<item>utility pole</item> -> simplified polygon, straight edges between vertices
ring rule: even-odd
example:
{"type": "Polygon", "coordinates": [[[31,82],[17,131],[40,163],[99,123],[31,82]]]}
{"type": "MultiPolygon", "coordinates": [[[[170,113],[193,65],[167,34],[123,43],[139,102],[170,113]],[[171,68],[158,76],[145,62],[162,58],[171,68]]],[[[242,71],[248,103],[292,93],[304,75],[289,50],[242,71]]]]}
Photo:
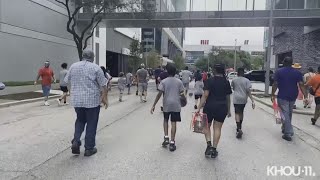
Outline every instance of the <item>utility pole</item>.
{"type": "Polygon", "coordinates": [[[236,48],[237,44],[237,39],[235,39],[235,45],[234,58],[234,72],[236,72],[236,68],[237,60],[236,55],[237,57],[237,46],[236,48]]]}
{"type": "Polygon", "coordinates": [[[272,52],[272,41],[271,43],[273,36],[273,16],[274,4],[274,0],[271,0],[270,11],[269,23],[268,38],[267,56],[267,60],[265,68],[266,72],[265,75],[265,96],[269,96],[270,80],[270,67],[272,52]]]}

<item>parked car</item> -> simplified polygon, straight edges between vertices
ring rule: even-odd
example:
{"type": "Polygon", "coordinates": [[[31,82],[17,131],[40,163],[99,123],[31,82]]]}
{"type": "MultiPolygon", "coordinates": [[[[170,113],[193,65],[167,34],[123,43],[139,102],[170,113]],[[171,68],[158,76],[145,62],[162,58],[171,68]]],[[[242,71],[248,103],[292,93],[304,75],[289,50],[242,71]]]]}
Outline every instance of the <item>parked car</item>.
{"type": "Polygon", "coordinates": [[[0,84],[0,90],[4,90],[5,88],[5,83],[4,85],[1,81],[0,84]]]}
{"type": "MultiPolygon", "coordinates": [[[[265,82],[265,77],[266,71],[262,70],[252,70],[254,71],[250,71],[246,73],[245,74],[244,78],[245,77],[251,81],[254,81],[265,82]]],[[[269,79],[270,81],[270,85],[272,85],[274,81],[273,76],[274,73],[272,72],[274,71],[270,71],[270,75],[269,79]]]]}
{"type": "Polygon", "coordinates": [[[227,76],[228,80],[232,80],[237,77],[237,72],[230,72],[227,76]]]}

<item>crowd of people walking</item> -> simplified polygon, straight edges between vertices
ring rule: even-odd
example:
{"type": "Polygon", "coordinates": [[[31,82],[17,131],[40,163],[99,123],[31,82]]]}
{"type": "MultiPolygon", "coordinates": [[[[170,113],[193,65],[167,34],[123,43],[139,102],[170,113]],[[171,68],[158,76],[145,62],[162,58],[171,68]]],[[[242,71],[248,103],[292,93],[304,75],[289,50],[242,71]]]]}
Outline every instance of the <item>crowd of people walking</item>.
{"type": "MultiPolygon", "coordinates": [[[[245,118],[244,111],[250,97],[252,109],[256,109],[254,99],[251,93],[252,86],[250,81],[244,77],[245,69],[241,68],[237,69],[237,77],[230,82],[226,77],[225,72],[225,68],[223,64],[214,64],[212,73],[197,71],[193,74],[187,67],[179,73],[173,64],[169,64],[164,67],[159,66],[153,73],[158,93],[152,106],[151,113],[153,114],[156,108],[157,103],[162,99],[161,111],[163,112],[163,124],[164,138],[162,146],[167,147],[169,144],[169,151],[176,151],[176,140],[177,122],[181,122],[181,109],[186,104],[185,100],[187,95],[194,96],[194,108],[196,112],[205,114],[207,118],[207,125],[203,131],[206,142],[205,156],[210,156],[214,158],[218,156],[218,145],[220,140],[223,123],[227,117],[231,117],[231,105],[233,102],[235,117],[235,137],[241,139],[243,135],[243,125],[245,118]],[[194,80],[194,88],[190,92],[190,82],[194,80]],[[169,132],[169,121],[171,121],[171,128],[169,132]],[[231,101],[231,94],[233,98],[231,101]]],[[[60,88],[63,93],[61,97],[57,100],[59,105],[68,105],[67,98],[69,91],[68,87],[71,87],[70,98],[71,103],[75,110],[77,116],[75,124],[75,130],[71,148],[73,154],[80,154],[80,149],[81,143],[80,138],[86,126],[85,145],[85,156],[91,156],[97,152],[95,145],[95,139],[101,104],[108,109],[108,93],[110,90],[112,78],[106,68],[97,65],[93,63],[94,55],[93,51],[84,50],[82,61],[72,64],[68,71],[68,64],[63,63],[59,74],[60,88]]],[[[282,125],[281,129],[283,134],[282,138],[290,142],[294,134],[292,123],[292,115],[296,100],[300,93],[303,97],[304,104],[304,108],[310,108],[314,98],[316,106],[314,116],[311,121],[314,126],[320,115],[320,66],[315,74],[313,68],[309,68],[306,74],[302,75],[297,64],[293,64],[293,59],[287,56],[283,62],[284,67],[277,70],[274,75],[274,83],[272,88],[271,99],[272,103],[276,101],[282,114],[282,125]]],[[[128,89],[127,94],[131,95],[131,89],[135,80],[137,87],[137,94],[140,98],[141,103],[147,102],[149,74],[144,64],[141,64],[138,70],[134,74],[130,72],[126,74],[120,71],[117,85],[119,92],[119,101],[122,102],[124,93],[126,88],[128,89]]],[[[45,98],[44,106],[49,106],[48,97],[50,93],[51,84],[56,82],[54,73],[50,66],[50,62],[46,61],[44,67],[40,68],[34,85],[41,77],[43,94],[45,98]]]]}

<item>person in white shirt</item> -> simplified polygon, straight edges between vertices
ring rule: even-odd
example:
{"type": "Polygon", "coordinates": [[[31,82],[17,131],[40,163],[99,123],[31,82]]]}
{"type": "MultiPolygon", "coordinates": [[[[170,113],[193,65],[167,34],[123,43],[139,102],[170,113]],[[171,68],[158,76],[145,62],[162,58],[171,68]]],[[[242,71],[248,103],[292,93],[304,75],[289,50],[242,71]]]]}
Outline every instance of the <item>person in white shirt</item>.
{"type": "Polygon", "coordinates": [[[233,80],[231,84],[232,86],[234,91],[233,100],[235,112],[235,117],[237,128],[236,138],[241,139],[243,134],[242,129],[242,125],[244,118],[244,110],[247,103],[248,98],[249,96],[252,102],[252,107],[254,110],[255,106],[254,100],[251,93],[251,87],[252,87],[251,83],[248,79],[244,77],[244,69],[239,67],[238,72],[238,77],[233,80]]]}
{"type": "Polygon", "coordinates": [[[200,72],[199,70],[195,76],[195,85],[194,89],[195,103],[194,109],[197,109],[198,108],[199,100],[201,100],[202,96],[204,92],[203,87],[204,89],[204,85],[201,73],[200,72]]]}
{"type": "Polygon", "coordinates": [[[182,79],[183,84],[185,89],[185,94],[188,94],[190,80],[192,77],[192,72],[189,71],[188,69],[189,69],[187,65],[185,68],[185,70],[181,71],[180,75],[182,79]]]}

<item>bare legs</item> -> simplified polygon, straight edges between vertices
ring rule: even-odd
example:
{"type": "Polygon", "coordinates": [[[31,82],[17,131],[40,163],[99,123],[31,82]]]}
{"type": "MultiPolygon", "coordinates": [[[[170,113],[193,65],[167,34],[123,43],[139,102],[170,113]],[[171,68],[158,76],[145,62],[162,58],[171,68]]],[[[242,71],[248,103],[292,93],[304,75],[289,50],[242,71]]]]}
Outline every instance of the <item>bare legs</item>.
{"type": "MultiPolygon", "coordinates": [[[[174,141],[175,141],[176,131],[177,127],[176,129],[176,122],[171,122],[171,140],[174,141]]],[[[166,120],[165,119],[163,124],[164,132],[165,137],[168,137],[169,135],[169,122],[166,120]]]]}
{"type": "Polygon", "coordinates": [[[176,122],[171,122],[171,141],[175,141],[176,129],[176,122]]]}
{"type": "Polygon", "coordinates": [[[221,135],[221,130],[223,123],[215,121],[213,124],[214,133],[213,136],[213,140],[214,140],[213,145],[214,149],[215,147],[216,149],[219,142],[221,135]]]}
{"type": "MultiPolygon", "coordinates": [[[[221,135],[221,130],[223,123],[215,121],[213,123],[213,147],[216,148],[217,148],[217,146],[219,142],[221,135]]],[[[207,142],[211,141],[211,123],[209,123],[208,128],[206,128],[204,132],[205,136],[207,142]]]]}

